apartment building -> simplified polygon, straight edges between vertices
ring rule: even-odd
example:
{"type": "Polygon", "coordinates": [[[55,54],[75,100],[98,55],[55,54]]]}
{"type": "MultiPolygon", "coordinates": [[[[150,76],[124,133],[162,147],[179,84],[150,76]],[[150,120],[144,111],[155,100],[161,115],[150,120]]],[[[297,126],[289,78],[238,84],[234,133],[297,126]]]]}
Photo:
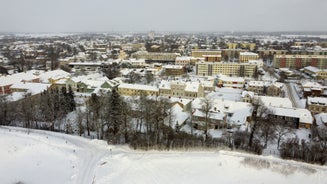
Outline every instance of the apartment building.
{"type": "Polygon", "coordinates": [[[274,58],[274,67],[277,68],[291,68],[300,69],[307,66],[312,66],[321,69],[327,69],[327,55],[275,55],[274,58]]]}
{"type": "Polygon", "coordinates": [[[287,54],[287,50],[283,50],[267,49],[259,49],[258,52],[260,58],[264,58],[270,56],[278,55],[282,55],[287,54]]]}
{"type": "Polygon", "coordinates": [[[222,56],[220,55],[203,55],[204,59],[204,61],[209,62],[220,62],[222,60],[222,56]]]}
{"type": "Polygon", "coordinates": [[[253,77],[255,72],[256,71],[258,67],[256,64],[250,63],[244,63],[224,62],[208,62],[200,61],[202,62],[197,62],[195,65],[196,71],[196,75],[203,76],[214,76],[220,74],[222,74],[228,76],[234,76],[249,77],[253,77]]]}
{"type": "Polygon", "coordinates": [[[227,43],[227,48],[230,49],[235,49],[239,48],[240,50],[240,48],[243,49],[247,49],[251,51],[253,51],[255,49],[256,45],[255,43],[241,42],[243,43],[227,43]]]}
{"type": "Polygon", "coordinates": [[[240,49],[222,49],[222,60],[227,61],[234,58],[238,58],[241,52],[244,52],[244,50],[240,49]]]}
{"type": "Polygon", "coordinates": [[[188,65],[191,63],[191,57],[183,56],[181,57],[176,57],[175,61],[175,65],[187,66],[188,65]]]}
{"type": "Polygon", "coordinates": [[[164,71],[165,75],[171,76],[178,75],[182,75],[186,73],[186,71],[184,67],[180,65],[166,65],[162,67],[164,71]]]}
{"type": "Polygon", "coordinates": [[[250,60],[257,60],[259,59],[259,55],[257,53],[249,52],[240,52],[239,57],[239,62],[248,62],[250,60]]]}
{"type": "Polygon", "coordinates": [[[175,63],[176,58],[181,55],[177,53],[170,53],[152,52],[143,51],[139,51],[134,53],[130,56],[133,58],[140,59],[145,59],[146,62],[152,62],[169,63],[175,63]]]}
{"type": "Polygon", "coordinates": [[[247,90],[250,91],[251,91],[257,94],[264,94],[265,87],[265,83],[262,81],[251,81],[247,83],[249,84],[248,85],[247,90]]]}
{"type": "Polygon", "coordinates": [[[191,56],[194,57],[200,58],[204,58],[204,55],[220,55],[221,57],[221,51],[219,50],[207,50],[201,49],[199,50],[192,50],[191,52],[191,56]]]}

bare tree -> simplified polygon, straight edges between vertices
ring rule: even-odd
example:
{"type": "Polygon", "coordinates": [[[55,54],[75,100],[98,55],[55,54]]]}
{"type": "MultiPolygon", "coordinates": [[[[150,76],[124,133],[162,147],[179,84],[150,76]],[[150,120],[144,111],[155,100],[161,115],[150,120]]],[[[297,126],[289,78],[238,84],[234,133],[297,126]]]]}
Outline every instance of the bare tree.
{"type": "Polygon", "coordinates": [[[80,111],[77,111],[77,117],[76,119],[78,131],[79,136],[82,136],[80,135],[84,134],[85,127],[83,123],[84,118],[84,114],[80,111]]]}
{"type": "Polygon", "coordinates": [[[154,80],[154,74],[153,76],[152,72],[146,72],[145,78],[148,85],[150,83],[154,80]]]}
{"type": "Polygon", "coordinates": [[[264,142],[264,148],[266,148],[269,140],[270,142],[276,138],[275,129],[276,131],[276,126],[275,121],[268,118],[268,116],[264,117],[260,117],[259,120],[259,136],[263,138],[264,142]]]}
{"type": "Polygon", "coordinates": [[[291,133],[291,129],[283,126],[281,124],[277,124],[275,129],[276,131],[277,145],[277,149],[279,149],[280,145],[280,144],[283,139],[287,134],[291,133]]]}
{"type": "Polygon", "coordinates": [[[208,127],[210,115],[210,110],[211,110],[213,106],[211,100],[207,98],[204,98],[202,101],[201,111],[205,114],[205,140],[209,139],[208,138],[208,127]]]}

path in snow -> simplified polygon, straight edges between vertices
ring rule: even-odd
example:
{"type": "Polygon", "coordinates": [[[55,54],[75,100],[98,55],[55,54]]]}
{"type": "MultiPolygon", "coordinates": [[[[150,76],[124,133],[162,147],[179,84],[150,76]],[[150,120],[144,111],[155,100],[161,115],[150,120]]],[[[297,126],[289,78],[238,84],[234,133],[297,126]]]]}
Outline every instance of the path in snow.
{"type": "Polygon", "coordinates": [[[55,145],[60,146],[63,144],[74,145],[73,150],[73,154],[77,155],[77,164],[72,167],[77,169],[76,175],[72,176],[72,178],[75,178],[77,184],[91,184],[95,178],[95,174],[94,172],[97,165],[102,158],[110,154],[111,147],[107,145],[104,141],[94,140],[90,140],[80,137],[76,136],[72,136],[60,133],[48,132],[50,131],[30,130],[21,128],[11,127],[0,127],[1,133],[12,134],[22,136],[26,136],[26,139],[30,139],[36,136],[36,139],[40,139],[45,138],[49,140],[49,145],[55,145]]]}
{"type": "MultiPolygon", "coordinates": [[[[135,151],[131,150],[126,146],[108,146],[105,141],[91,140],[76,136],[37,130],[31,130],[27,135],[28,130],[20,128],[8,127],[0,127],[0,142],[5,139],[0,146],[0,156],[7,156],[11,158],[8,163],[4,161],[9,158],[4,157],[0,157],[0,166],[0,181],[11,181],[6,183],[14,183],[18,181],[10,179],[16,175],[8,175],[6,168],[11,165],[16,166],[16,160],[25,162],[24,159],[33,159],[37,162],[38,158],[30,158],[33,156],[46,155],[41,158],[45,161],[53,159],[59,163],[53,161],[42,169],[53,171],[57,169],[63,169],[55,172],[54,176],[49,177],[51,173],[43,172],[37,167],[26,165],[26,168],[33,168],[25,177],[18,176],[23,183],[45,183],[54,184],[58,183],[67,184],[82,184],[133,183],[137,184],[150,183],[158,184],[177,183],[228,183],[233,184],[240,183],[251,184],[264,183],[268,184],[283,183],[291,183],[298,184],[302,183],[321,184],[325,184],[327,173],[327,166],[312,165],[299,162],[282,160],[274,157],[260,156],[243,153],[224,151],[192,151],[188,152],[178,151],[135,151]],[[19,152],[20,154],[15,153],[12,158],[8,153],[8,148],[15,147],[19,150],[29,149],[31,152],[19,152]],[[39,148],[33,152],[31,148],[39,148]],[[47,178],[54,179],[47,182],[47,178]],[[27,157],[25,153],[30,153],[27,157]],[[50,152],[51,154],[44,154],[50,152]]],[[[35,162],[28,161],[27,164],[34,164],[35,162]]],[[[13,174],[19,175],[22,173],[14,172],[13,174]]],[[[13,170],[18,171],[19,167],[13,170]]]]}

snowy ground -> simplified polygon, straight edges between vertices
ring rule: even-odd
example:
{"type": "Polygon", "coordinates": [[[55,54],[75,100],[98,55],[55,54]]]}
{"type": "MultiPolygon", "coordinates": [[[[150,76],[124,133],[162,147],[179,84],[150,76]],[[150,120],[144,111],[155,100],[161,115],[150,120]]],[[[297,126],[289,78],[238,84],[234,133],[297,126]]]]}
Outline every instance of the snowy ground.
{"type": "Polygon", "coordinates": [[[134,151],[125,146],[109,146],[103,141],[89,140],[74,136],[34,130],[27,133],[26,129],[1,127],[0,132],[0,179],[1,183],[13,183],[22,182],[27,184],[32,183],[59,183],[63,184],[67,183],[88,184],[94,183],[98,184],[117,183],[157,183],[197,183],[249,183],[253,184],[260,183],[294,183],[298,184],[302,183],[321,184],[326,183],[327,170],[327,166],[323,166],[313,165],[291,161],[286,161],[272,157],[258,156],[242,153],[223,151],[201,151],[181,152],[175,151],[167,152],[151,151],[147,152],[139,151],[134,151]]]}
{"type": "Polygon", "coordinates": [[[221,87],[223,88],[216,88],[216,91],[214,92],[209,93],[207,96],[208,98],[217,99],[221,99],[233,101],[241,101],[242,96],[241,98],[242,91],[241,89],[237,89],[225,87],[221,87]]]}

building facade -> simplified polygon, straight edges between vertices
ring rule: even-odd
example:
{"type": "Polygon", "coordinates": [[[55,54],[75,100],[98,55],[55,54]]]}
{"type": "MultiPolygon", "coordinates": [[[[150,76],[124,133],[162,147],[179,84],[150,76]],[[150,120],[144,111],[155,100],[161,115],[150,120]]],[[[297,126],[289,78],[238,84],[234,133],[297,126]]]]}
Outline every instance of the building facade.
{"type": "Polygon", "coordinates": [[[327,69],[327,56],[325,55],[275,55],[274,58],[274,67],[277,68],[291,68],[300,69],[307,66],[312,66],[321,69],[327,69]]]}
{"type": "Polygon", "coordinates": [[[159,94],[162,96],[176,97],[185,98],[191,98],[204,97],[204,85],[199,82],[194,82],[176,81],[168,81],[162,80],[159,87],[159,94]]]}
{"type": "Polygon", "coordinates": [[[239,57],[239,62],[248,62],[250,60],[257,60],[259,59],[259,55],[257,53],[249,52],[240,52],[239,57]]]}
{"type": "Polygon", "coordinates": [[[256,64],[246,63],[223,62],[222,62],[197,62],[195,65],[196,71],[196,75],[203,76],[214,76],[220,74],[222,74],[228,76],[234,76],[249,77],[253,77],[257,69],[258,68],[256,64]]]}
{"type": "Polygon", "coordinates": [[[307,107],[308,109],[312,114],[327,113],[327,98],[319,97],[308,97],[307,100],[307,107]]]}
{"type": "Polygon", "coordinates": [[[133,58],[140,59],[145,59],[146,62],[152,62],[169,63],[175,63],[176,58],[179,56],[180,56],[180,54],[174,53],[170,53],[152,52],[143,51],[139,51],[134,53],[130,56],[133,58]]]}
{"type": "Polygon", "coordinates": [[[219,50],[192,50],[191,52],[191,56],[194,57],[200,58],[204,58],[204,55],[221,55],[221,51],[219,50]]]}
{"type": "Polygon", "coordinates": [[[158,96],[159,94],[159,90],[157,87],[153,86],[144,85],[136,84],[131,84],[123,83],[118,86],[118,91],[120,95],[127,96],[137,96],[141,95],[158,96]]]}

